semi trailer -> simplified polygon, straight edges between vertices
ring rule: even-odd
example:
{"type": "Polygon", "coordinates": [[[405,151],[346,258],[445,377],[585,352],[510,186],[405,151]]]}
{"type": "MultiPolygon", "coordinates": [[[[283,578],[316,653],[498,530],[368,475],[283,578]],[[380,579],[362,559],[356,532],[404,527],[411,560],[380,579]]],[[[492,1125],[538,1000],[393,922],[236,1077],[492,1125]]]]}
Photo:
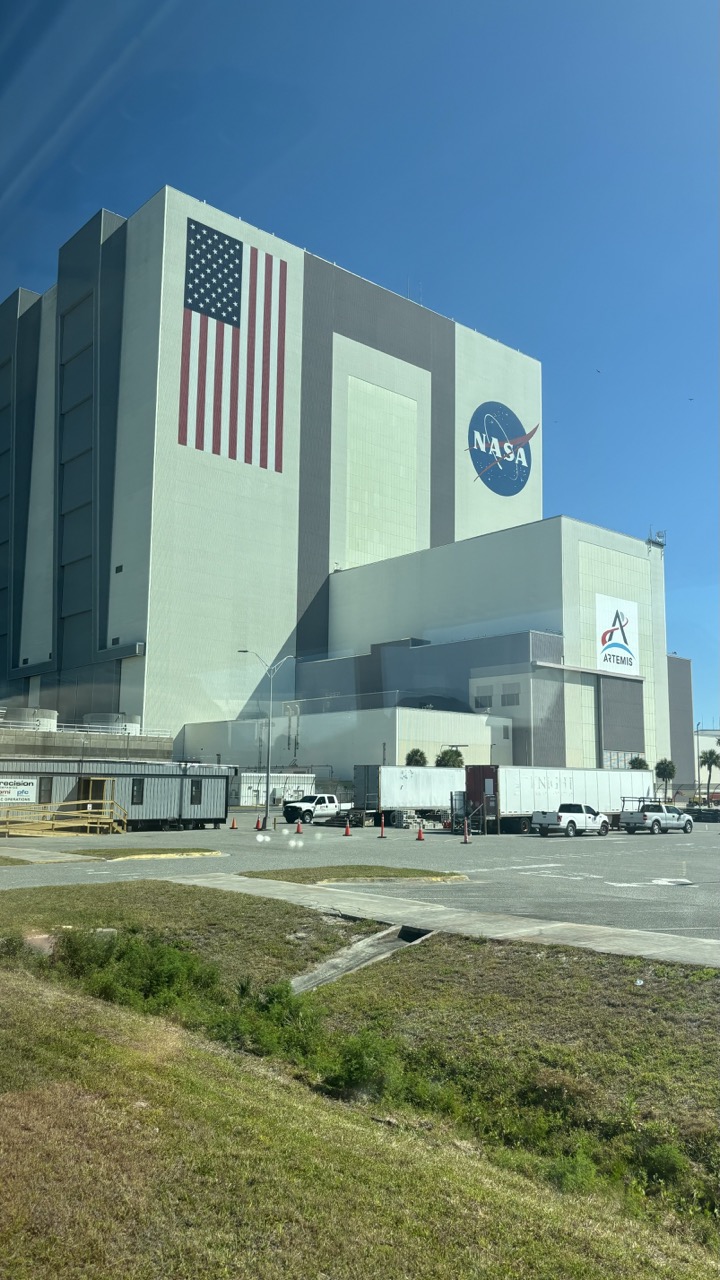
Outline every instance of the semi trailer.
{"type": "Polygon", "coordinates": [[[421,819],[442,821],[451,811],[451,794],[465,787],[465,768],[448,768],[428,766],[395,766],[361,765],[354,768],[354,805],[350,817],[351,825],[365,825],[368,821],[379,825],[383,819],[387,825],[402,826],[408,814],[414,814],[421,819]]]}
{"type": "Polygon", "coordinates": [[[453,800],[452,826],[455,831],[462,831],[466,819],[471,830],[495,833],[530,832],[533,824],[533,814],[539,811],[558,811],[561,805],[576,804],[588,806],[606,816],[614,829],[618,829],[624,798],[633,795],[639,802],[654,797],[654,778],[651,770],[618,770],[516,766],[468,765],[465,769],[464,796],[456,795],[453,800]]]}

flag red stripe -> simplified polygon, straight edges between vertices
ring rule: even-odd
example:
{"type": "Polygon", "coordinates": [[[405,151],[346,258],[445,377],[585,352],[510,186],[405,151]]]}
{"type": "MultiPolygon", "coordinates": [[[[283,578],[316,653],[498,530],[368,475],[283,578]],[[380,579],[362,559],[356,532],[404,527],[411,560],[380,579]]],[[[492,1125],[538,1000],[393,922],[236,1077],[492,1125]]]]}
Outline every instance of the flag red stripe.
{"type": "Polygon", "coordinates": [[[239,363],[240,349],[240,329],[233,326],[231,341],[231,365],[230,388],[229,423],[229,444],[228,455],[230,459],[237,460],[238,402],[239,363]]]}
{"type": "Polygon", "coordinates": [[[287,263],[282,259],[279,264],[278,331],[276,397],[275,454],[275,472],[282,472],[284,413],[284,379],[287,267],[287,263]]]}
{"type": "Polygon", "coordinates": [[[178,442],[183,445],[187,445],[188,409],[191,334],[192,312],[185,308],[183,316],[182,347],[181,356],[180,396],[178,434],[178,442]]]}
{"type": "Polygon", "coordinates": [[[213,410],[213,436],[212,449],[213,453],[219,455],[221,451],[221,426],[224,337],[225,327],[223,323],[217,323],[216,329],[213,410]]]}
{"type": "Polygon", "coordinates": [[[245,452],[244,459],[246,463],[252,464],[253,419],[254,397],[256,300],[258,253],[257,249],[252,248],[250,252],[250,277],[248,297],[248,325],[247,348],[246,379],[245,432],[245,452]]]}
{"type": "Polygon", "coordinates": [[[207,345],[208,317],[202,313],[200,320],[198,350],[198,362],[196,408],[195,448],[200,450],[204,450],[204,430],[207,364],[207,345]]]}
{"type": "Polygon", "coordinates": [[[271,308],[272,304],[272,269],[273,259],[270,254],[265,254],[265,279],[263,329],[262,381],[261,398],[261,430],[260,453],[260,467],[267,468],[268,463],[269,388],[270,384],[271,308]]]}

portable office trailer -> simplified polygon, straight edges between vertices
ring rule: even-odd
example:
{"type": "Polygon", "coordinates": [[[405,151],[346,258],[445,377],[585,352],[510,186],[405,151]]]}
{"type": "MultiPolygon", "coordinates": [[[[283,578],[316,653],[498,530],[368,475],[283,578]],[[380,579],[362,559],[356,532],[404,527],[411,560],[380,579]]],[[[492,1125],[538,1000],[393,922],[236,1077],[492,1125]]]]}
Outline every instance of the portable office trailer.
{"type": "Polygon", "coordinates": [[[228,781],[231,770],[225,766],[168,762],[44,758],[0,761],[0,791],[4,786],[8,795],[6,803],[56,805],[66,801],[91,804],[95,801],[114,799],[127,813],[128,831],[177,828],[191,829],[210,824],[217,826],[226,821],[228,808],[228,781]],[[17,798],[9,798],[14,791],[17,798]]]}

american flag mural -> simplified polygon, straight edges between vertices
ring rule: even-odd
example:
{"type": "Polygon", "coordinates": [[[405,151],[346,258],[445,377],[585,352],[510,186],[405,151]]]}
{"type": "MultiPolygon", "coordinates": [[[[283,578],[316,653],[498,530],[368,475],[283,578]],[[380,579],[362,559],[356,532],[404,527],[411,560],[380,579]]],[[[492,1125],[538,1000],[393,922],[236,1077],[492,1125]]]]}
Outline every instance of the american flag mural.
{"type": "Polygon", "coordinates": [[[188,220],[178,431],[178,443],[205,452],[282,473],[283,451],[287,262],[195,221],[188,220]]]}

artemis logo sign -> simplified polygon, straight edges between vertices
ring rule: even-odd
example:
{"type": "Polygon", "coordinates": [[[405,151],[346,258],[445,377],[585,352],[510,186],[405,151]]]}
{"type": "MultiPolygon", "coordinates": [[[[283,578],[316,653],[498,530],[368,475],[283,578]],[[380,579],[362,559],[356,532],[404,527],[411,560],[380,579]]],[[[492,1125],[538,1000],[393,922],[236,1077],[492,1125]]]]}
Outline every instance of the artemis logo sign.
{"type": "Polygon", "coordinates": [[[638,629],[638,607],[636,602],[623,601],[613,597],[596,595],[597,655],[597,666],[599,670],[621,674],[637,674],[639,670],[638,629]]]}
{"type": "Polygon", "coordinates": [[[502,496],[511,496],[521,492],[529,479],[532,467],[531,440],[539,428],[539,423],[527,433],[516,415],[506,406],[499,402],[486,402],[475,410],[470,421],[468,440],[469,453],[478,477],[493,492],[502,496]]]}

